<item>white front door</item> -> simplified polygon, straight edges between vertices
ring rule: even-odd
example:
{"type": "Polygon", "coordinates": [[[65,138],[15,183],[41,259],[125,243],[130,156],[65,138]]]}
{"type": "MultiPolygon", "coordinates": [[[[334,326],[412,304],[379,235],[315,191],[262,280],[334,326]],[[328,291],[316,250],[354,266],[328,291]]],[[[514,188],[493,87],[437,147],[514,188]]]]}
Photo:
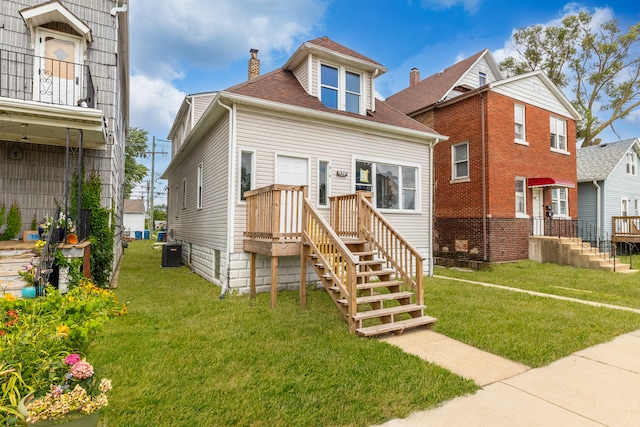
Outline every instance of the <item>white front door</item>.
{"type": "Polygon", "coordinates": [[[34,61],[34,89],[33,98],[37,101],[64,105],[75,106],[77,101],[82,97],[82,57],[80,49],[80,39],[60,33],[38,29],[36,40],[36,57],[34,61]]]}
{"type": "Polygon", "coordinates": [[[543,192],[543,188],[537,187],[532,189],[532,195],[533,201],[532,205],[533,221],[533,235],[544,235],[544,218],[545,212],[544,205],[543,192]]]}
{"type": "MultiPolygon", "coordinates": [[[[297,185],[308,185],[308,159],[304,158],[278,155],[276,163],[276,184],[297,185]]],[[[282,192],[281,197],[280,222],[280,232],[286,233],[291,232],[299,232],[302,216],[302,193],[282,192]]]]}

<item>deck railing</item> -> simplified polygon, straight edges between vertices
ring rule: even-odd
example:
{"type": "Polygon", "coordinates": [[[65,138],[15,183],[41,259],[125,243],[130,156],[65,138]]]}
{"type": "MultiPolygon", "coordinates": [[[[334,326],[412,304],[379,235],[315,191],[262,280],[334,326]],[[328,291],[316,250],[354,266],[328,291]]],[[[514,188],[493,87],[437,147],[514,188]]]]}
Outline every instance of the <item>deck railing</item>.
{"type": "Polygon", "coordinates": [[[245,192],[247,217],[246,222],[245,236],[250,239],[278,241],[299,241],[301,237],[302,203],[308,192],[308,186],[298,186],[275,184],[267,187],[245,192]]]}
{"type": "Polygon", "coordinates": [[[355,324],[354,317],[357,311],[357,303],[356,274],[358,262],[329,224],[313,207],[308,199],[304,199],[302,229],[303,241],[309,244],[309,251],[316,256],[316,262],[321,263],[335,286],[339,288],[340,292],[348,301],[348,317],[350,330],[355,332],[355,324]]]}
{"type": "Polygon", "coordinates": [[[616,216],[612,218],[612,234],[615,241],[634,241],[636,242],[640,240],[640,216],[616,216]]]}
{"type": "Polygon", "coordinates": [[[95,89],[89,66],[82,64],[62,61],[9,50],[0,50],[0,97],[52,104],[71,106],[85,106],[89,108],[95,108],[95,89]]]}
{"type": "Polygon", "coordinates": [[[353,237],[366,240],[372,244],[381,256],[389,262],[403,281],[410,284],[416,293],[416,303],[422,305],[424,301],[423,280],[423,257],[373,206],[370,201],[372,193],[361,191],[350,195],[331,197],[331,226],[340,237],[353,237]]]}

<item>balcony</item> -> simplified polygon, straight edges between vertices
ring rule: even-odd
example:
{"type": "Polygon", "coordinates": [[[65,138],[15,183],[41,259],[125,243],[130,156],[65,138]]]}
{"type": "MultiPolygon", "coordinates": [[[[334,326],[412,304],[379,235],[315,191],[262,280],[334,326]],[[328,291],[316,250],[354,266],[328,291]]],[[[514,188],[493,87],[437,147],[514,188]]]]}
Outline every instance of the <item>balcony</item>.
{"type": "Polygon", "coordinates": [[[85,148],[106,149],[106,126],[103,112],[97,109],[95,97],[96,93],[90,69],[88,65],[62,61],[9,50],[0,50],[0,139],[25,143],[64,146],[69,142],[67,129],[73,132],[71,145],[79,145],[78,130],[82,131],[82,141],[85,148]]]}

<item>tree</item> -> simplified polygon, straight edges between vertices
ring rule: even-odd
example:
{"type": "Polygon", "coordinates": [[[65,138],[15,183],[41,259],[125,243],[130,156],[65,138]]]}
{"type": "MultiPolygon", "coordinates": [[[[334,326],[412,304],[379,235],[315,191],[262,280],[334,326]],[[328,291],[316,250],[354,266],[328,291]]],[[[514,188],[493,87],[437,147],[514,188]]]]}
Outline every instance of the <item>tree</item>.
{"type": "Polygon", "coordinates": [[[577,138],[582,141],[582,147],[599,144],[599,140],[595,137],[609,126],[615,132],[614,121],[627,117],[640,103],[640,23],[631,26],[626,33],[622,32],[618,20],[612,19],[601,25],[592,25],[593,16],[585,12],[564,17],[561,25],[545,27],[536,25],[519,29],[514,33],[513,42],[517,55],[506,58],[500,65],[508,76],[520,74],[536,70],[543,70],[559,88],[569,87],[574,96],[572,103],[584,119],[577,124],[577,138]]]}
{"type": "Polygon", "coordinates": [[[148,168],[136,161],[136,158],[146,157],[148,134],[149,133],[145,130],[134,127],[129,129],[129,135],[125,142],[125,174],[124,197],[129,198],[134,187],[144,179],[148,172],[148,168]]]}

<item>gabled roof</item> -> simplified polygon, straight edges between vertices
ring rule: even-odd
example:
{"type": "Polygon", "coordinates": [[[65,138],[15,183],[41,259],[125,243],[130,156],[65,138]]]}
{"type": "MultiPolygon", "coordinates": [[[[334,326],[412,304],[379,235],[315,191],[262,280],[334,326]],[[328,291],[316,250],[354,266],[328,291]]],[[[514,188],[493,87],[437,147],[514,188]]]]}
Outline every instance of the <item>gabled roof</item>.
{"type": "Polygon", "coordinates": [[[124,199],[124,203],[123,210],[124,213],[139,214],[144,214],[145,210],[144,201],[140,199],[124,199]]]}
{"type": "Polygon", "coordinates": [[[313,54],[321,58],[333,60],[365,70],[373,72],[378,71],[378,75],[382,74],[388,70],[385,67],[377,62],[324,36],[303,43],[286,62],[282,68],[285,70],[292,70],[298,66],[302,62],[307,60],[309,54],[313,54]]]}
{"type": "Polygon", "coordinates": [[[453,90],[468,71],[480,60],[485,57],[492,69],[501,77],[501,73],[493,57],[488,49],[485,49],[421,81],[414,86],[405,89],[387,98],[386,101],[391,105],[406,114],[410,114],[432,105],[446,98],[449,93],[453,90]]]}
{"type": "MultiPolygon", "coordinates": [[[[372,112],[368,110],[366,115],[351,113],[326,107],[317,97],[311,96],[306,92],[292,72],[280,68],[257,78],[247,81],[223,91],[222,94],[236,94],[297,107],[340,116],[349,117],[365,121],[401,127],[438,135],[434,130],[409,117],[380,100],[376,100],[376,111],[372,112]]],[[[446,139],[442,135],[441,139],[446,139]]]]}
{"type": "Polygon", "coordinates": [[[25,22],[29,28],[34,38],[34,27],[41,26],[53,22],[63,22],[70,26],[81,36],[88,42],[92,41],[91,29],[80,19],[70,11],[57,0],[53,0],[36,6],[26,8],[19,11],[25,22]]]}
{"type": "Polygon", "coordinates": [[[577,165],[577,181],[581,182],[602,181],[607,179],[619,163],[625,160],[625,155],[632,150],[640,152],[640,138],[633,138],[617,142],[607,143],[577,149],[576,153],[577,165]]]}

